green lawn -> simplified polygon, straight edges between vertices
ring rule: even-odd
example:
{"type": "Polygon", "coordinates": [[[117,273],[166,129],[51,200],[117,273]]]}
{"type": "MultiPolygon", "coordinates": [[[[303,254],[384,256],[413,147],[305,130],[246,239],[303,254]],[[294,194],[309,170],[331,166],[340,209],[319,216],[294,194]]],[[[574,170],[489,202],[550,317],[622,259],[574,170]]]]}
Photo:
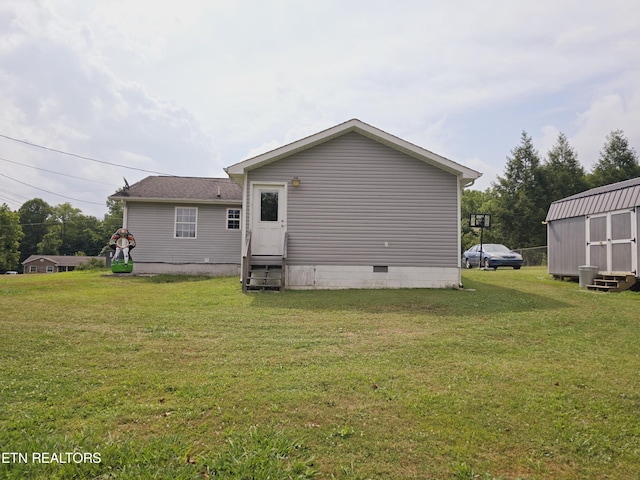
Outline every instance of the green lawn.
{"type": "Polygon", "coordinates": [[[640,479],[640,293],[607,294],[582,291],[576,283],[553,281],[541,267],[518,270],[464,271],[464,290],[364,290],[241,294],[238,278],[116,277],[93,272],[0,276],[0,478],[201,479],[225,478],[448,479],[640,479]]]}

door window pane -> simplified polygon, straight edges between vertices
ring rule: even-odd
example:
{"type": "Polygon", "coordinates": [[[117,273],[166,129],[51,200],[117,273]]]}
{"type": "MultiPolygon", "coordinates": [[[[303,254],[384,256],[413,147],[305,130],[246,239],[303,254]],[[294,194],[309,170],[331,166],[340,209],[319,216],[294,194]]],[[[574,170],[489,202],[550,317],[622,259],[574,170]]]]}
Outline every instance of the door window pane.
{"type": "Polygon", "coordinates": [[[278,221],[278,191],[261,191],[261,221],[278,221]]]}

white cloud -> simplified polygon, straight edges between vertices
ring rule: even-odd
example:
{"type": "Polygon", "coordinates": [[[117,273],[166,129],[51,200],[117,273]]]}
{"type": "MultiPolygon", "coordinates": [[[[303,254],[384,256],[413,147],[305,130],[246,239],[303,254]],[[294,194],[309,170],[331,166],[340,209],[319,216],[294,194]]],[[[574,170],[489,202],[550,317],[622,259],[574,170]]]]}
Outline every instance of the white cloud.
{"type": "Polygon", "coordinates": [[[582,162],[589,169],[598,161],[600,152],[604,145],[607,136],[611,131],[620,129],[624,131],[626,137],[630,140],[631,146],[635,146],[636,150],[640,147],[640,92],[636,92],[628,99],[617,93],[611,93],[595,99],[588,109],[580,114],[577,121],[579,131],[569,139],[578,151],[582,162]]]}
{"type": "MultiPolygon", "coordinates": [[[[308,2],[292,1],[184,0],[179,6],[148,0],[116,0],[109,2],[89,2],[82,0],[4,0],[0,14],[0,133],[131,166],[186,175],[221,175],[223,167],[355,117],[486,174],[476,185],[487,183],[502,171],[510,149],[518,144],[521,130],[529,131],[543,156],[560,132],[565,133],[587,167],[595,160],[608,132],[621,127],[633,145],[640,149],[640,71],[633,60],[640,49],[640,23],[635,0],[613,0],[607,3],[560,0],[522,3],[499,0],[449,2],[408,0],[400,5],[368,0],[308,2]]],[[[68,171],[82,169],[85,175],[135,181],[144,175],[36,152],[22,146],[11,145],[11,156],[68,171]]],[[[91,198],[103,201],[111,191],[94,190],[91,198]]],[[[71,184],[58,180],[54,188],[69,188],[71,184]]],[[[0,185],[20,189],[0,178],[0,185]]],[[[38,183],[41,173],[29,180],[38,183]]],[[[4,148],[12,142],[0,140],[4,148]]]]}
{"type": "Polygon", "coordinates": [[[546,159],[548,152],[555,146],[557,142],[558,136],[561,132],[554,126],[550,125],[546,125],[541,128],[541,133],[540,137],[534,140],[535,147],[538,151],[541,159],[542,160],[546,159]]]}
{"type": "MultiPolygon", "coordinates": [[[[204,132],[193,114],[175,103],[155,97],[142,85],[116,77],[108,66],[100,63],[99,54],[92,50],[91,30],[85,26],[76,29],[58,17],[42,4],[37,8],[31,3],[11,3],[0,11],[0,23],[5,26],[0,43],[6,47],[0,50],[0,96],[4,108],[0,114],[0,133],[37,144],[132,167],[174,174],[202,174],[202,163],[221,164],[210,136],[204,132]]],[[[115,191],[115,187],[87,188],[81,182],[31,169],[24,172],[19,167],[15,174],[28,183],[41,189],[30,188],[4,177],[0,180],[5,188],[26,189],[28,195],[44,197],[51,204],[61,203],[70,197],[104,205],[107,196],[115,191]],[[72,187],[77,192],[58,197],[43,191],[70,192],[72,187]]],[[[11,160],[68,174],[79,172],[89,180],[112,178],[115,185],[122,185],[122,169],[41,150],[2,139],[5,153],[10,148],[11,160]]],[[[88,203],[77,203],[86,212],[101,215],[106,208],[88,203]]],[[[127,173],[129,177],[139,180],[145,173],[127,173]]],[[[0,165],[0,172],[7,171],[6,165],[0,165]]]]}

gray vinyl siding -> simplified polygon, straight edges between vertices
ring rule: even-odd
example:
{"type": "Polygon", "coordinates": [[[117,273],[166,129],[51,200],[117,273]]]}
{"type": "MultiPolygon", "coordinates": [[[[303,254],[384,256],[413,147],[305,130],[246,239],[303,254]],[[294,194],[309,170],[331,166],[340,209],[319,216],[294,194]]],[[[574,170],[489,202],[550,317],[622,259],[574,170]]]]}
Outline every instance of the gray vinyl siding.
{"type": "Polygon", "coordinates": [[[241,253],[241,230],[226,230],[227,208],[240,208],[239,206],[211,205],[181,203],[181,204],[138,202],[128,202],[127,223],[128,228],[136,240],[137,247],[131,252],[135,262],[186,263],[202,263],[239,264],[241,253]],[[175,238],[175,207],[197,207],[196,238],[175,238]]]}
{"type": "MultiPolygon", "coordinates": [[[[459,231],[458,212],[458,181],[456,176],[359,134],[352,132],[249,172],[247,186],[254,182],[288,182],[287,230],[289,234],[288,261],[289,265],[361,265],[459,267],[458,240],[459,231]],[[300,179],[301,184],[298,188],[290,186],[290,181],[295,175],[300,179]]],[[[248,188],[246,205],[250,205],[248,188]]]]}
{"type": "Polygon", "coordinates": [[[548,224],[548,269],[549,273],[555,275],[578,276],[579,272],[579,266],[585,265],[586,259],[586,242],[585,217],[575,217],[566,219],[554,221],[548,224]]]}

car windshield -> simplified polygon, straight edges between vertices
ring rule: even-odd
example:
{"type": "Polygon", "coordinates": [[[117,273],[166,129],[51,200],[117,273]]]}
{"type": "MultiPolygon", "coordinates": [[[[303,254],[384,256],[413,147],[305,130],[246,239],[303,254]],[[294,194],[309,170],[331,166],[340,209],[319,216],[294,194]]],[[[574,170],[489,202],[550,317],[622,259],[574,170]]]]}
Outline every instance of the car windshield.
{"type": "Polygon", "coordinates": [[[484,246],[483,244],[483,249],[486,253],[487,252],[508,253],[512,251],[505,246],[500,244],[485,244],[484,246]]]}

